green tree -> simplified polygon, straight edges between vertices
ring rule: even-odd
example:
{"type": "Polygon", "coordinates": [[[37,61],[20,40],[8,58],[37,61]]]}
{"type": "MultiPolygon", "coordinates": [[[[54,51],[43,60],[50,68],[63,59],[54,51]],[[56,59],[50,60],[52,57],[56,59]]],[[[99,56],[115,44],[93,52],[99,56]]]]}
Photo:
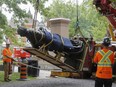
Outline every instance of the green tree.
{"type": "Polygon", "coordinates": [[[5,11],[10,13],[14,13],[13,16],[14,19],[19,20],[17,19],[21,20],[25,17],[27,17],[28,16],[26,12],[27,11],[22,10],[19,6],[19,4],[23,3],[26,4],[28,3],[26,2],[30,0],[0,0],[0,10],[1,8],[0,13],[0,20],[1,18],[0,23],[0,28],[4,29],[3,30],[2,34],[0,36],[1,37],[0,42],[2,42],[3,41],[2,36],[4,34],[8,36],[9,38],[13,38],[13,41],[16,41],[15,37],[12,37],[16,31],[16,28],[15,30],[9,27],[8,25],[7,18],[8,14],[3,14],[3,12],[1,11],[5,10],[5,11]],[[7,8],[3,8],[3,5],[6,5],[7,8]]]}
{"type": "Polygon", "coordinates": [[[79,10],[79,19],[80,27],[83,33],[86,37],[89,37],[90,33],[94,38],[96,40],[100,40],[98,41],[102,40],[103,36],[104,37],[106,33],[107,24],[108,26],[107,18],[100,14],[99,15],[99,11],[98,13],[95,7],[96,6],[93,6],[92,0],[86,0],[86,1],[81,4],[83,5],[80,5],[79,10]]]}
{"type": "MultiPolygon", "coordinates": [[[[75,3],[73,3],[70,1],[66,3],[62,0],[54,0],[52,5],[49,5],[51,6],[47,8],[50,9],[48,15],[47,14],[46,19],[61,17],[68,18],[71,20],[69,29],[70,35],[70,37],[75,35],[75,31],[76,25],[75,27],[77,20],[77,15],[79,20],[78,21],[80,28],[80,29],[85,37],[90,37],[91,34],[93,36],[95,40],[100,40],[98,41],[103,40],[101,39],[105,36],[106,32],[107,24],[108,26],[107,18],[106,18],[98,13],[96,10],[96,9],[93,5],[93,0],[84,0],[84,2],[80,5],[78,7],[78,16],[77,13],[77,4],[75,3]]],[[[76,34],[78,33],[77,31],[76,34]]]]}
{"type": "Polygon", "coordinates": [[[38,7],[40,9],[38,10],[44,12],[45,8],[44,10],[44,3],[49,0],[40,0],[42,1],[38,0],[0,0],[0,20],[1,18],[0,23],[0,28],[2,28],[4,32],[0,34],[0,42],[4,41],[2,39],[2,35],[3,33],[11,39],[12,37],[12,41],[15,42],[16,42],[16,39],[14,34],[16,33],[16,29],[14,29],[8,26],[7,18],[8,14],[3,14],[3,12],[1,11],[5,10],[6,12],[13,13],[13,17],[12,18],[14,19],[15,23],[24,23],[25,21],[25,16],[26,18],[31,16],[27,14],[29,13],[25,10],[21,9],[22,8],[18,5],[23,4],[28,5],[28,3],[31,3],[34,7],[38,7]],[[3,8],[3,5],[6,5],[7,8],[3,8]],[[37,4],[37,1],[40,1],[40,4],[37,4]]]}
{"type": "Polygon", "coordinates": [[[51,18],[69,18],[71,21],[69,26],[70,26],[69,32],[70,30],[70,35],[71,37],[74,33],[74,30],[76,23],[75,19],[76,21],[76,7],[75,3],[72,3],[71,0],[69,0],[66,4],[64,0],[53,0],[53,2],[47,9],[49,10],[46,16],[45,15],[45,20],[47,20],[51,18]]]}

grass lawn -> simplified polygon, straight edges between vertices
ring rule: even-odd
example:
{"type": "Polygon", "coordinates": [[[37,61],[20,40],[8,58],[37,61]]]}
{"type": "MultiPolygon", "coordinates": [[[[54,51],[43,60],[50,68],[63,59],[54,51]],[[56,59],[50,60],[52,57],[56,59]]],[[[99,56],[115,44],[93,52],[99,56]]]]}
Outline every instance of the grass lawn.
{"type": "MultiPolygon", "coordinates": [[[[20,73],[18,72],[14,72],[11,76],[12,81],[17,81],[17,79],[20,79],[20,73]]],[[[4,83],[4,72],[2,71],[0,71],[0,84],[3,83],[4,83]]],[[[36,77],[27,76],[27,79],[31,80],[36,79],[36,77]]]]}
{"type": "MultiPolygon", "coordinates": [[[[16,79],[20,79],[20,73],[18,72],[13,72],[11,76],[10,77],[11,80],[14,81],[19,81],[16,79]]],[[[5,83],[4,78],[4,71],[0,71],[0,84],[5,83]]],[[[36,77],[28,76],[27,75],[27,79],[32,80],[36,79],[36,77]]],[[[3,64],[2,60],[0,60],[0,70],[4,70],[3,69],[2,67],[4,66],[2,66],[3,64]]]]}
{"type": "Polygon", "coordinates": [[[4,64],[3,63],[2,59],[1,61],[0,59],[0,65],[4,64]]]}
{"type": "MultiPolygon", "coordinates": [[[[17,81],[17,79],[20,79],[20,73],[18,72],[13,72],[10,78],[11,79],[13,80],[11,81],[17,81]]],[[[0,83],[4,83],[4,71],[0,71],[0,83]]],[[[27,79],[31,80],[36,79],[36,77],[28,76],[27,75],[27,79]]],[[[3,63],[1,59],[0,62],[0,68],[2,68],[3,63]]]]}

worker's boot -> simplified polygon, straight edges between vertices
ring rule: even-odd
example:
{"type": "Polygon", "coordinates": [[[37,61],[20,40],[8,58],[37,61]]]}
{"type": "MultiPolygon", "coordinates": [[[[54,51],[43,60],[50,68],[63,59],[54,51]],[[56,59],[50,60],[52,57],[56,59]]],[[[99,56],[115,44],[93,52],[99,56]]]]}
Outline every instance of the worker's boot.
{"type": "Polygon", "coordinates": [[[7,79],[10,81],[11,81],[11,79],[7,79]]]}
{"type": "Polygon", "coordinates": [[[7,78],[4,79],[5,82],[9,82],[10,80],[7,78]]]}
{"type": "Polygon", "coordinates": [[[11,80],[10,77],[11,79],[11,74],[9,74],[8,80],[11,81],[11,80]]]}

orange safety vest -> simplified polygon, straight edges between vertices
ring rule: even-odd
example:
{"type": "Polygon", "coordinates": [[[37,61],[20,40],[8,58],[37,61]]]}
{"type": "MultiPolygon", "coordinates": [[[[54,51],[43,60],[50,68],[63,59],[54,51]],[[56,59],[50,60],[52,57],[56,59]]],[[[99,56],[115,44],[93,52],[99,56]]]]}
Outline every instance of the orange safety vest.
{"type": "Polygon", "coordinates": [[[8,48],[4,48],[2,52],[3,57],[3,61],[6,62],[10,62],[13,61],[5,56],[7,55],[8,56],[12,56],[12,53],[10,49],[8,48]]]}
{"type": "Polygon", "coordinates": [[[94,62],[97,63],[97,68],[96,77],[106,79],[111,79],[112,77],[112,65],[114,62],[114,53],[110,50],[104,48],[104,49],[101,50],[97,52],[94,58],[94,62]]]}

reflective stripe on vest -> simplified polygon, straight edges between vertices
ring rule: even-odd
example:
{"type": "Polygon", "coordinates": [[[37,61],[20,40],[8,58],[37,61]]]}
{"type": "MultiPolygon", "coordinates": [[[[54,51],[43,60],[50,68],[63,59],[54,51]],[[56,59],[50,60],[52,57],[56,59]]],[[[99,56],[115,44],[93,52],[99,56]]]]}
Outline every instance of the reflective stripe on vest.
{"type": "Polygon", "coordinates": [[[105,67],[111,67],[111,62],[109,58],[109,57],[112,53],[113,52],[109,50],[109,51],[105,53],[102,49],[101,51],[98,52],[102,55],[102,56],[101,60],[98,62],[98,66],[105,67]]]}

